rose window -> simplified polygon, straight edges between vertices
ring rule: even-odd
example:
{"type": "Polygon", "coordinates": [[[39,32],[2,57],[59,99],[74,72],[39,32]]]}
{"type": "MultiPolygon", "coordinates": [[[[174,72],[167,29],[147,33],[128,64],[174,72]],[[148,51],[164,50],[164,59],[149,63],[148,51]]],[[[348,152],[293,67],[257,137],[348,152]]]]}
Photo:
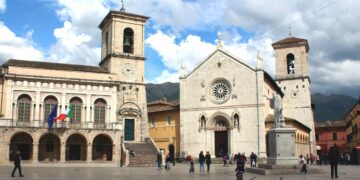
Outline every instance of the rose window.
{"type": "Polygon", "coordinates": [[[213,100],[218,103],[222,103],[229,99],[231,91],[230,86],[228,82],[224,80],[217,80],[211,85],[210,89],[210,93],[213,100]]]}

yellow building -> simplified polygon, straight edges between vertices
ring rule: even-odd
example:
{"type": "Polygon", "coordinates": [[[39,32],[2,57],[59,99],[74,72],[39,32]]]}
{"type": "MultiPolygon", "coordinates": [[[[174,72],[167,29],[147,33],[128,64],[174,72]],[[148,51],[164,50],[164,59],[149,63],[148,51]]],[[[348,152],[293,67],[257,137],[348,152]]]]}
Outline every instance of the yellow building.
{"type": "Polygon", "coordinates": [[[354,149],[355,148],[359,150],[360,150],[360,107],[360,99],[351,109],[346,115],[345,117],[346,125],[347,131],[346,129],[347,135],[347,139],[348,143],[347,144],[347,148],[349,151],[354,149]]]}
{"type": "Polygon", "coordinates": [[[179,102],[169,102],[165,99],[161,99],[163,100],[159,100],[152,102],[148,103],[148,109],[149,135],[154,141],[158,148],[166,154],[170,153],[171,155],[175,154],[179,158],[180,148],[180,129],[179,124],[180,126],[179,119],[179,102]]]}

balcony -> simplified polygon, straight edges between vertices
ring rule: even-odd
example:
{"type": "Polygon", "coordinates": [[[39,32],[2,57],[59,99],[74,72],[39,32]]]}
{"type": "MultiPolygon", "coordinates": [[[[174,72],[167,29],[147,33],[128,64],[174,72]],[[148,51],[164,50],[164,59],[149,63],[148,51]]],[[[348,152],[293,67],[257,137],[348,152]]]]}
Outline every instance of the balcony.
{"type": "MultiPolygon", "coordinates": [[[[53,127],[54,128],[76,129],[102,129],[115,130],[119,130],[123,129],[122,124],[118,122],[107,123],[103,122],[102,123],[98,122],[74,122],[60,121],[56,121],[58,122],[54,122],[53,127]]],[[[48,122],[46,121],[41,120],[27,121],[19,121],[12,119],[0,119],[0,127],[9,127],[30,128],[48,128],[48,122]]]]}

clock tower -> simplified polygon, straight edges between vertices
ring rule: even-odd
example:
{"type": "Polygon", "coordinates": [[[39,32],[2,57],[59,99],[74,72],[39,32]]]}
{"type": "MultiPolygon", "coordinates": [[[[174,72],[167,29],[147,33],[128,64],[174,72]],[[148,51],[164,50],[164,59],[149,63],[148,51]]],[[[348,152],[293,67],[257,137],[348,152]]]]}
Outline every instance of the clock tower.
{"type": "Polygon", "coordinates": [[[108,71],[111,75],[110,79],[112,83],[117,84],[116,96],[117,108],[117,120],[123,127],[124,132],[123,137],[125,141],[132,141],[137,142],[141,141],[148,136],[147,119],[147,106],[145,85],[144,78],[144,67],[145,63],[144,46],[144,38],[145,24],[150,17],[129,13],[122,7],[120,11],[110,11],[102,21],[99,26],[102,32],[101,59],[100,66],[108,71]]]}

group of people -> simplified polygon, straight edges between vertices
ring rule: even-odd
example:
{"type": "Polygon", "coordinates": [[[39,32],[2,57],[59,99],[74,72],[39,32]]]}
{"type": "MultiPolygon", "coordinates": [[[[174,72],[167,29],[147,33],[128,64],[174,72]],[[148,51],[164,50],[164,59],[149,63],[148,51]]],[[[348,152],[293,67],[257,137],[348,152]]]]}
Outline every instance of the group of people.
{"type": "MultiPolygon", "coordinates": [[[[169,155],[171,154],[167,154],[166,158],[165,159],[165,169],[168,171],[170,171],[171,166],[171,162],[173,161],[171,156],[169,155]]],[[[163,154],[159,153],[157,155],[157,166],[158,170],[162,170],[162,164],[163,162],[162,155],[163,154]]]]}

